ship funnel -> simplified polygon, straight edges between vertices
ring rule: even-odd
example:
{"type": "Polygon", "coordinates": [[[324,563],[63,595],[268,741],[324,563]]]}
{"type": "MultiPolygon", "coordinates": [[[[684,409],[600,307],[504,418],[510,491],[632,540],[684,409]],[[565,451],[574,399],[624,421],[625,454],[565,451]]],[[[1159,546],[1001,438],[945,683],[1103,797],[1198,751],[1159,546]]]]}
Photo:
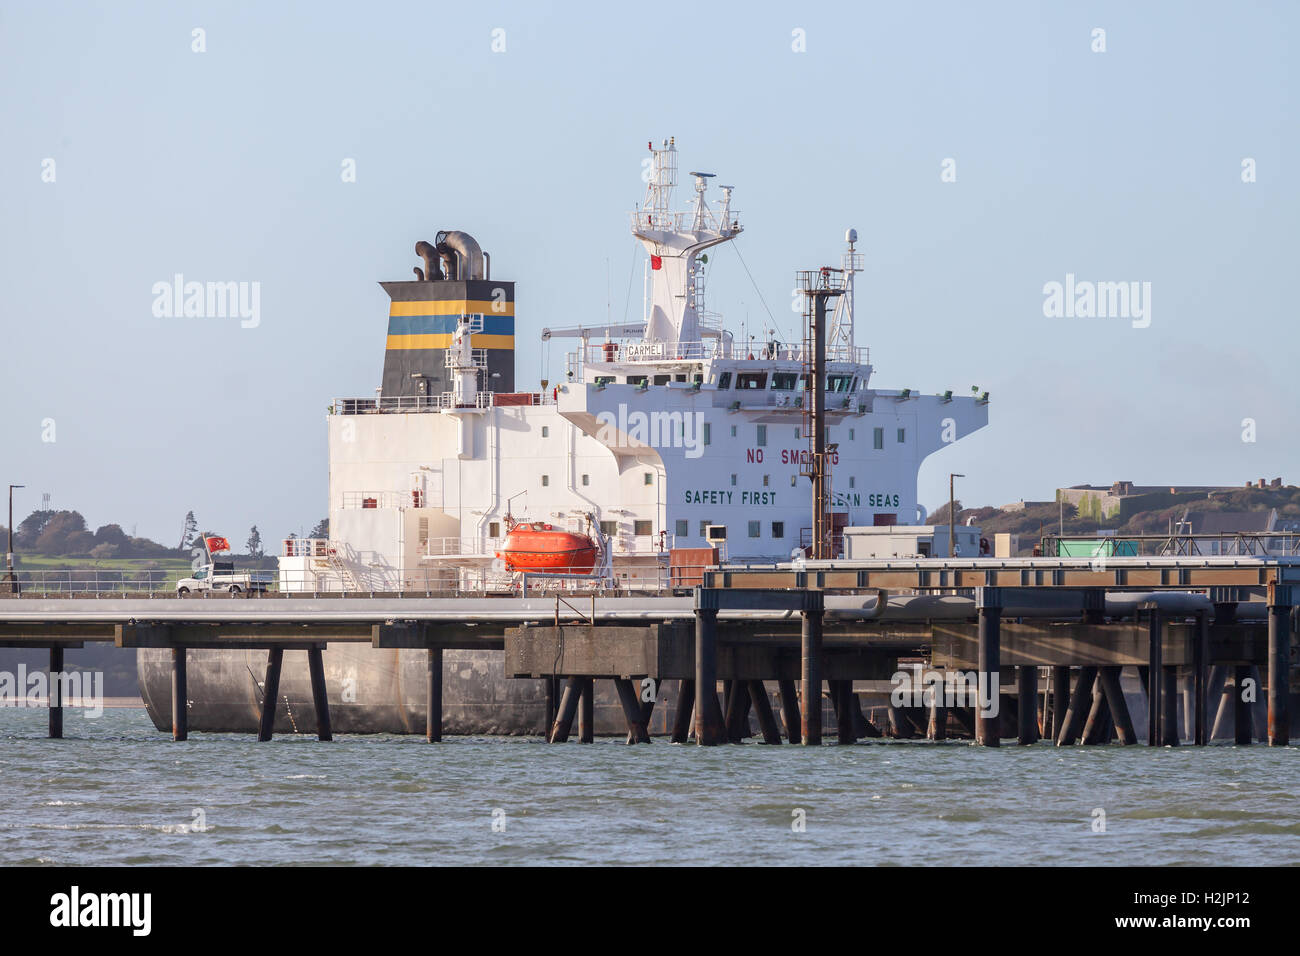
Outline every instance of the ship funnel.
{"type": "Polygon", "coordinates": [[[460,231],[441,231],[436,236],[436,250],[447,265],[448,278],[455,280],[480,280],[484,278],[484,255],[477,241],[467,233],[460,231]]]}
{"type": "Polygon", "coordinates": [[[424,260],[425,266],[422,274],[417,266],[416,271],[422,281],[436,281],[445,278],[439,266],[439,260],[437,251],[433,245],[426,241],[418,241],[415,246],[415,252],[424,260]]]}

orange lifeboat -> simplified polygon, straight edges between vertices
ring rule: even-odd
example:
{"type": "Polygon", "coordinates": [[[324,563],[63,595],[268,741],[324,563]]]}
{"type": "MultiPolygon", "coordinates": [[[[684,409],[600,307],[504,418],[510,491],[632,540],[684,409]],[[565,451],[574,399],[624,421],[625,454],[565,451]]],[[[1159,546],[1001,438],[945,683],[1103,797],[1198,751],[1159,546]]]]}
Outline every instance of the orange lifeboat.
{"type": "Polygon", "coordinates": [[[559,573],[591,574],[597,559],[598,547],[589,535],[557,529],[549,523],[534,522],[512,524],[499,551],[495,555],[504,561],[507,570],[559,573]]]}

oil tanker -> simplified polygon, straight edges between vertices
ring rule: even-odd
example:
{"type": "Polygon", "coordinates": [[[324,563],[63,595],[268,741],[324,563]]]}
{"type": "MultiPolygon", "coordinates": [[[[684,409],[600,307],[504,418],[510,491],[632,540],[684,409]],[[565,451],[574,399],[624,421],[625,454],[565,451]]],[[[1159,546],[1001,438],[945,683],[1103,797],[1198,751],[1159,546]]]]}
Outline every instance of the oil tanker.
{"type": "MultiPolygon", "coordinates": [[[[541,329],[543,356],[557,340],[573,345],[554,377],[548,367],[535,390],[516,386],[516,283],[493,274],[492,256],[466,231],[446,230],[416,245],[415,279],[379,283],[389,300],[381,387],[374,396],[336,398],[328,408],[328,539],[289,539],[282,544],[277,585],[282,592],[471,595],[608,590],[653,593],[697,584],[701,568],[719,563],[787,561],[810,544],[807,466],[813,443],[803,399],[813,366],[808,342],[783,339],[776,318],[762,336],[735,333],[708,304],[705,294],[711,256],[745,231],[729,185],[711,199],[712,173],[690,172],[694,197],[684,210],[672,206],[678,179],[677,148],[672,140],[648,145],[646,192],[627,220],[643,251],[644,306],[637,321],[541,329]]],[[[924,515],[917,502],[917,473],[925,457],[987,424],[987,396],[875,388],[870,352],[857,344],[853,289],[864,260],[849,229],[840,269],[823,270],[840,288],[826,341],[825,410],[833,475],[831,526],[912,524],[924,515]]],[[[334,725],[340,732],[423,732],[425,653],[331,643],[324,657],[334,725]]],[[[541,734],[546,724],[546,681],[505,679],[499,653],[448,650],[444,659],[445,733],[541,734]]],[[[251,731],[257,726],[264,659],[256,651],[193,651],[189,689],[191,730],[251,731]]],[[[165,651],[139,651],[141,692],[159,729],[169,729],[170,664],[165,651]]],[[[282,730],[290,731],[313,710],[307,666],[289,654],[282,674],[282,730]]],[[[623,733],[626,725],[615,699],[597,695],[596,732],[623,733]]]]}

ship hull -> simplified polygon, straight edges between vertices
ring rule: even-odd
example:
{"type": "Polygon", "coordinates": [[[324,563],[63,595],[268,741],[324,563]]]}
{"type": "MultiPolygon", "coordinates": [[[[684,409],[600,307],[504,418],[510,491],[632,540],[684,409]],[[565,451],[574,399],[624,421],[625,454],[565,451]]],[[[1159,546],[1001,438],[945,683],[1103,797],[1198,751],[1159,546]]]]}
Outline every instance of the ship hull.
{"type": "MultiPolygon", "coordinates": [[[[365,644],[331,643],[323,654],[332,728],[336,733],[379,734],[425,734],[426,727],[427,652],[420,650],[377,649],[365,644]]],[[[545,735],[547,728],[547,697],[545,680],[506,679],[500,652],[445,650],[443,666],[443,733],[449,735],[545,735]]],[[[191,731],[250,733],[258,730],[268,653],[254,650],[196,649],[187,652],[188,724],[191,731]]],[[[306,652],[289,651],[284,654],[274,732],[278,733],[315,733],[316,723],[306,652]]],[[[140,649],[136,655],[140,692],[152,721],[159,730],[171,731],[171,651],[164,649],[140,649]]],[[[598,681],[595,686],[595,733],[601,736],[626,734],[627,724],[610,682],[598,681]]],[[[656,706],[652,728],[655,733],[665,733],[671,719],[670,707],[656,706]]],[[[661,698],[665,703],[675,698],[675,687],[661,698]]]]}

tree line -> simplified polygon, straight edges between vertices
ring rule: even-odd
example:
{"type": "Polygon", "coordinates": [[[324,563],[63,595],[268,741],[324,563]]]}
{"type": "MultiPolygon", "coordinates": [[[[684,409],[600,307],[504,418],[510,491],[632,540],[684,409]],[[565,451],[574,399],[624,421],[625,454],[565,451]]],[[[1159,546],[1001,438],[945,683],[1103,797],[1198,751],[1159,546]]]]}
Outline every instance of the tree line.
{"type": "MultiPolygon", "coordinates": [[[[202,539],[218,533],[211,531],[201,531],[193,511],[187,512],[178,546],[172,547],[147,538],[127,534],[118,523],[105,524],[91,531],[82,514],[74,510],[36,510],[18,523],[13,532],[15,550],[20,553],[65,557],[86,557],[96,559],[190,557],[192,548],[201,546],[202,539]]],[[[256,560],[266,557],[260,530],[255,525],[249,531],[243,553],[256,560]]],[[[307,537],[329,538],[328,518],[318,522],[307,537]]],[[[0,541],[7,541],[8,529],[0,524],[0,541]]],[[[236,539],[226,534],[234,550],[238,547],[236,539]]]]}

